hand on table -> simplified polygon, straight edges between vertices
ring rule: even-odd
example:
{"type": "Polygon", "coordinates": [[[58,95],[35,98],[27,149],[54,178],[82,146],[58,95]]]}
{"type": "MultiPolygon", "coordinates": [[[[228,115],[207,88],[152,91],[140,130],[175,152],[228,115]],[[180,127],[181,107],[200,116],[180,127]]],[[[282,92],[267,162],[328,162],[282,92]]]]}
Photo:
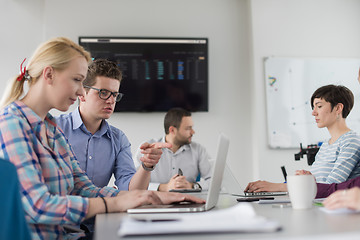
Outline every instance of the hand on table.
{"type": "Polygon", "coordinates": [[[358,187],[354,187],[354,188],[343,190],[339,190],[333,193],[327,198],[323,201],[323,204],[326,208],[331,210],[339,208],[348,208],[354,210],[360,210],[360,188],[358,187]]]}
{"type": "Polygon", "coordinates": [[[245,189],[245,192],[272,192],[283,191],[287,191],[287,188],[285,183],[273,183],[265,181],[257,180],[259,181],[251,182],[249,183],[245,189]]]}
{"type": "Polygon", "coordinates": [[[311,175],[313,174],[309,171],[305,170],[296,170],[295,175],[311,175]]]}
{"type": "Polygon", "coordinates": [[[178,202],[187,201],[197,203],[204,203],[205,200],[194,196],[178,193],[166,192],[162,192],[142,190],[135,190],[131,191],[121,191],[116,197],[108,198],[107,199],[110,203],[108,207],[109,212],[122,212],[128,209],[137,207],[142,205],[146,205],[153,204],[151,205],[168,204],[178,202]]]}
{"type": "Polygon", "coordinates": [[[166,192],[172,189],[192,189],[192,183],[191,183],[187,181],[185,176],[181,176],[177,174],[175,174],[169,181],[168,183],[164,184],[160,184],[158,190],[161,191],[166,192]]]}

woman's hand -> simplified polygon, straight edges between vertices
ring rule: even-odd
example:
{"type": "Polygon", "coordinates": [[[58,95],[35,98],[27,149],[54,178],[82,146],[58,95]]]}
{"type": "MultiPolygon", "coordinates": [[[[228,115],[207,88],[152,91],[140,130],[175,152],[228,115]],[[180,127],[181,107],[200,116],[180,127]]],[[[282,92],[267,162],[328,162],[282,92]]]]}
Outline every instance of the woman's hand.
{"type": "Polygon", "coordinates": [[[143,205],[149,205],[170,204],[170,203],[186,201],[198,203],[205,203],[205,200],[189,195],[178,193],[166,192],[162,192],[142,190],[135,190],[131,191],[122,191],[115,197],[105,199],[110,203],[108,207],[108,212],[123,212],[128,209],[137,207],[143,205]]]}
{"type": "Polygon", "coordinates": [[[311,175],[313,174],[309,171],[305,170],[296,170],[295,175],[311,175]]]}
{"type": "Polygon", "coordinates": [[[182,201],[189,202],[199,203],[203,203],[207,202],[203,199],[196,197],[192,195],[178,193],[172,192],[156,192],[158,196],[161,200],[163,204],[168,204],[178,202],[184,202],[182,201]]]}
{"type": "Polygon", "coordinates": [[[265,181],[259,181],[261,180],[254,182],[250,182],[245,189],[245,192],[272,192],[283,191],[287,191],[287,187],[285,183],[273,183],[265,181]]]}
{"type": "Polygon", "coordinates": [[[360,210],[360,189],[359,187],[355,187],[347,190],[340,190],[335,192],[323,201],[323,205],[328,209],[347,208],[355,210],[360,210]]]}
{"type": "Polygon", "coordinates": [[[115,197],[107,198],[106,200],[110,202],[109,211],[110,212],[123,212],[127,210],[128,209],[137,207],[143,205],[153,204],[156,205],[163,204],[163,202],[162,201],[154,191],[138,190],[134,190],[130,191],[122,191],[115,197]]]}

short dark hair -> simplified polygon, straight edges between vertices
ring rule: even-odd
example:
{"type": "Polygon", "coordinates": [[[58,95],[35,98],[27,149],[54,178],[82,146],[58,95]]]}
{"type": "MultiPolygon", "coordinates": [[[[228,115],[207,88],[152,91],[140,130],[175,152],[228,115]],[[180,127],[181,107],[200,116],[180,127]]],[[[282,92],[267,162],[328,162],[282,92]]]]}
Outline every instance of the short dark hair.
{"type": "Polygon", "coordinates": [[[84,86],[94,86],[96,83],[96,77],[101,76],[115,79],[119,80],[120,83],[122,79],[122,73],[116,63],[105,59],[96,59],[89,65],[88,69],[87,76],[83,83],[84,86]]]}
{"type": "Polygon", "coordinates": [[[172,126],[179,128],[183,117],[186,117],[191,116],[191,112],[188,111],[182,108],[171,108],[166,114],[164,120],[164,125],[165,133],[168,134],[169,134],[169,127],[172,126]]]}
{"type": "Polygon", "coordinates": [[[352,109],[354,104],[354,96],[350,89],[344,86],[340,85],[327,85],[317,89],[313,94],[311,98],[311,104],[312,110],[314,107],[314,103],[313,103],[315,98],[319,98],[323,99],[331,104],[332,110],[338,103],[342,103],[343,105],[342,118],[346,118],[352,109]]]}

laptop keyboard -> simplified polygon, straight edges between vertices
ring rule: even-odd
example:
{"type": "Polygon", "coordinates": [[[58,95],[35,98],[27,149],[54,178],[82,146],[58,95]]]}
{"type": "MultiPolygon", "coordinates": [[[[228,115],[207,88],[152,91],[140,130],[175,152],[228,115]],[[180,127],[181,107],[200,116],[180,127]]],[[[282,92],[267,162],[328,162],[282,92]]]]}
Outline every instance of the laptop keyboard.
{"type": "Polygon", "coordinates": [[[244,192],[244,195],[247,196],[267,196],[271,195],[272,196],[276,196],[287,195],[287,192],[244,192]]]}
{"type": "Polygon", "coordinates": [[[190,208],[196,207],[200,207],[206,205],[203,203],[195,203],[183,202],[179,202],[181,203],[177,203],[165,205],[145,205],[138,207],[139,209],[144,208],[144,209],[149,208],[187,208],[192,207],[190,208]]]}

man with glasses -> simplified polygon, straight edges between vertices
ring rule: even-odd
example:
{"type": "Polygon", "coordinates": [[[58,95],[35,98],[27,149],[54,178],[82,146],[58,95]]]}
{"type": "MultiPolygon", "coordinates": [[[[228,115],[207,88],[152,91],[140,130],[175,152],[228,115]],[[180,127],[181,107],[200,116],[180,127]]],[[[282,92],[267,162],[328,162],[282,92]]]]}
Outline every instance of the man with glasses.
{"type": "Polygon", "coordinates": [[[114,110],[116,102],[120,101],[123,95],[119,91],[122,74],[116,64],[110,61],[102,59],[97,59],[89,67],[86,79],[83,83],[85,94],[79,97],[79,107],[70,113],[62,115],[57,118],[57,123],[63,130],[71,145],[80,164],[80,166],[87,174],[96,186],[101,187],[106,186],[113,173],[115,178],[115,185],[121,190],[147,189],[150,179],[150,172],[159,160],[161,156],[162,152],[161,148],[171,147],[170,144],[159,143],[151,144],[146,143],[141,146],[141,151],[145,154],[142,160],[142,167],[136,171],[134,165],[131,152],[131,145],[124,133],[120,130],[108,124],[106,120],[110,118],[114,110]]]}

